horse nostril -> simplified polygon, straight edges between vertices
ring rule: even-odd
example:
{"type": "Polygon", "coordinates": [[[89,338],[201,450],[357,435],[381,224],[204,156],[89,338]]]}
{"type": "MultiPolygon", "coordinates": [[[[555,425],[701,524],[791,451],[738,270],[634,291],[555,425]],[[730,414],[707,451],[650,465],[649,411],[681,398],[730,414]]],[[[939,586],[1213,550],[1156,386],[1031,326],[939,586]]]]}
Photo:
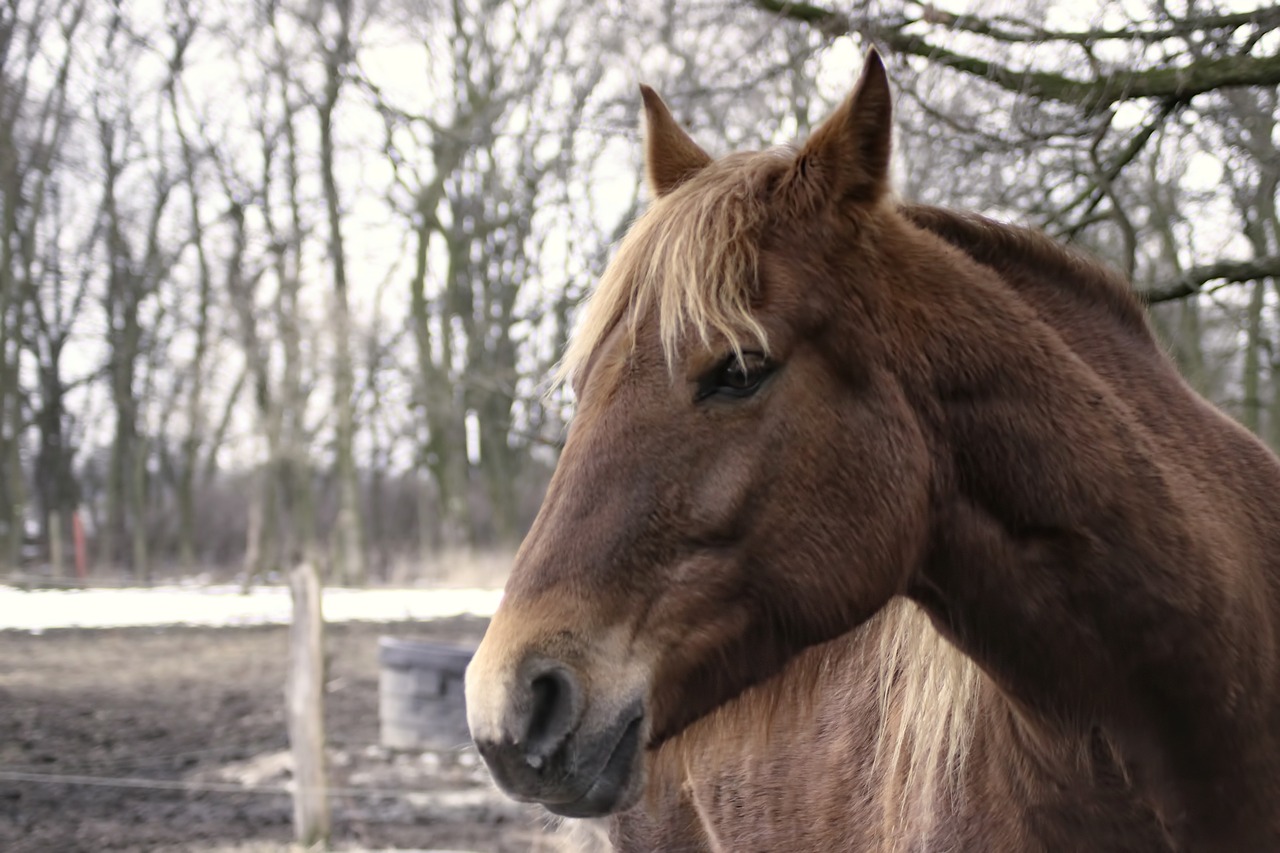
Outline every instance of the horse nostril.
{"type": "Polygon", "coordinates": [[[556,666],[536,676],[531,682],[532,708],[528,728],[525,734],[525,761],[533,770],[541,770],[548,758],[561,746],[576,723],[580,706],[580,691],[575,681],[568,671],[556,666]]]}

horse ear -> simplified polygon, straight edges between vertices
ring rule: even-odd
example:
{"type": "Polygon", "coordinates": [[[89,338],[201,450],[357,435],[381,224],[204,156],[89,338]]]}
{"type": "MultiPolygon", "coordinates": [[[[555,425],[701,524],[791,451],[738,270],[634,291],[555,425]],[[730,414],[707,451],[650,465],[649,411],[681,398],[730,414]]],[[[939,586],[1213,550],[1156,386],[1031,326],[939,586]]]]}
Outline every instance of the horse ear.
{"type": "Polygon", "coordinates": [[[887,73],[879,53],[873,46],[867,54],[861,74],[851,93],[841,105],[811,136],[802,149],[796,164],[797,180],[807,185],[805,190],[821,199],[842,198],[864,201],[876,201],[887,191],[892,132],[892,102],[887,73]]]}
{"type": "Polygon", "coordinates": [[[651,87],[641,84],[640,88],[645,110],[646,167],[649,185],[655,197],[666,195],[701,170],[711,162],[711,157],[697,145],[677,123],[661,98],[651,87]]]}

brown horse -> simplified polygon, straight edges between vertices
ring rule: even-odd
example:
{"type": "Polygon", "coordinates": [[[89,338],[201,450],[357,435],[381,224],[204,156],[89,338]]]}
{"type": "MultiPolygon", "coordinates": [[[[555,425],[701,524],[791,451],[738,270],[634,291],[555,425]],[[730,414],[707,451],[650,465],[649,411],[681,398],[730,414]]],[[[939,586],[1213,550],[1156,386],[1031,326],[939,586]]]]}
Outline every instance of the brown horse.
{"type": "Polygon", "coordinates": [[[1119,277],[1039,235],[966,214],[902,204],[887,189],[892,104],[883,65],[873,52],[851,96],[803,147],[710,158],[678,128],[657,96],[645,89],[648,176],[656,200],[624,240],[588,306],[565,361],[580,403],[538,519],[519,552],[502,604],[466,676],[471,731],[499,786],[569,817],[610,815],[621,850],[809,851],[859,850],[1280,850],[1280,463],[1261,443],[1190,391],[1150,333],[1142,308],[1119,277]]]}

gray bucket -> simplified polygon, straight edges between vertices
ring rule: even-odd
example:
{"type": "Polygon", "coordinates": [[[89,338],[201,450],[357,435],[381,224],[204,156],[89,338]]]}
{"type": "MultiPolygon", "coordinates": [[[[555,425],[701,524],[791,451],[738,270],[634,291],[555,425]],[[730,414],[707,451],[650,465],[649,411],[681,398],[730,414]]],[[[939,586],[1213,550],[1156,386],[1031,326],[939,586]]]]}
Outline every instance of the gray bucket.
{"type": "Polygon", "coordinates": [[[388,637],[379,638],[379,701],[380,739],[383,746],[394,749],[413,749],[455,750],[471,743],[464,701],[464,671],[474,653],[474,648],[388,637]]]}

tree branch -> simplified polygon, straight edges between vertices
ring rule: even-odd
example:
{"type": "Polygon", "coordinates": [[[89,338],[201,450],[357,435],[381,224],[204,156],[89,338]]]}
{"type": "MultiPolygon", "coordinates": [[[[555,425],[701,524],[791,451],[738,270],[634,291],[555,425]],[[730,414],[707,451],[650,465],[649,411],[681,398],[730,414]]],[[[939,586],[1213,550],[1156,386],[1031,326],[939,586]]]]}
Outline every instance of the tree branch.
{"type": "Polygon", "coordinates": [[[1048,41],[1067,42],[1082,45],[1111,40],[1132,41],[1153,44],[1208,31],[1235,30],[1250,26],[1257,27],[1260,34],[1280,27],[1280,7],[1267,7],[1246,12],[1177,19],[1147,24],[1135,22],[1133,26],[1116,29],[1097,29],[1073,31],[1053,31],[1024,21],[1003,17],[986,20],[970,15],[958,15],[938,9],[927,3],[921,3],[924,10],[922,19],[929,23],[984,36],[1007,43],[1042,43],[1048,41]]]}
{"type": "Polygon", "coordinates": [[[842,14],[804,2],[788,2],[788,0],[750,0],[751,3],[762,10],[776,15],[805,23],[834,34],[845,34],[853,30],[850,18],[842,14]]]}
{"type": "MultiPolygon", "coordinates": [[[[1118,102],[1143,98],[1159,98],[1184,102],[1201,93],[1232,86],[1280,86],[1280,55],[1216,57],[1201,59],[1179,67],[1157,67],[1125,73],[1119,72],[1094,80],[1082,80],[1057,73],[1016,69],[937,46],[923,37],[905,32],[905,28],[917,23],[935,23],[927,8],[924,18],[904,19],[892,23],[868,21],[865,26],[867,35],[894,51],[923,58],[966,74],[983,78],[1011,92],[1077,106],[1089,113],[1096,113],[1118,102]]],[[[815,5],[777,0],[748,0],[763,11],[811,25],[830,35],[852,32],[855,27],[851,18],[815,5]]]]}
{"type": "Polygon", "coordinates": [[[1102,199],[1101,185],[1115,181],[1126,167],[1135,160],[1155,133],[1179,105],[1175,100],[1165,100],[1153,119],[1135,134],[1104,171],[1098,175],[1098,181],[1092,184],[1061,208],[1053,213],[1042,226],[1046,231],[1081,204],[1086,204],[1080,220],[1054,236],[1060,239],[1070,240],[1077,236],[1083,229],[1094,222],[1092,214],[1102,199]]]}
{"type": "Polygon", "coordinates": [[[1203,291],[1206,284],[1219,280],[1223,285],[1247,282],[1263,278],[1280,277],[1280,255],[1270,255],[1243,261],[1223,261],[1191,268],[1175,279],[1161,286],[1138,291],[1138,295],[1148,305],[1180,299],[1203,291]]]}

